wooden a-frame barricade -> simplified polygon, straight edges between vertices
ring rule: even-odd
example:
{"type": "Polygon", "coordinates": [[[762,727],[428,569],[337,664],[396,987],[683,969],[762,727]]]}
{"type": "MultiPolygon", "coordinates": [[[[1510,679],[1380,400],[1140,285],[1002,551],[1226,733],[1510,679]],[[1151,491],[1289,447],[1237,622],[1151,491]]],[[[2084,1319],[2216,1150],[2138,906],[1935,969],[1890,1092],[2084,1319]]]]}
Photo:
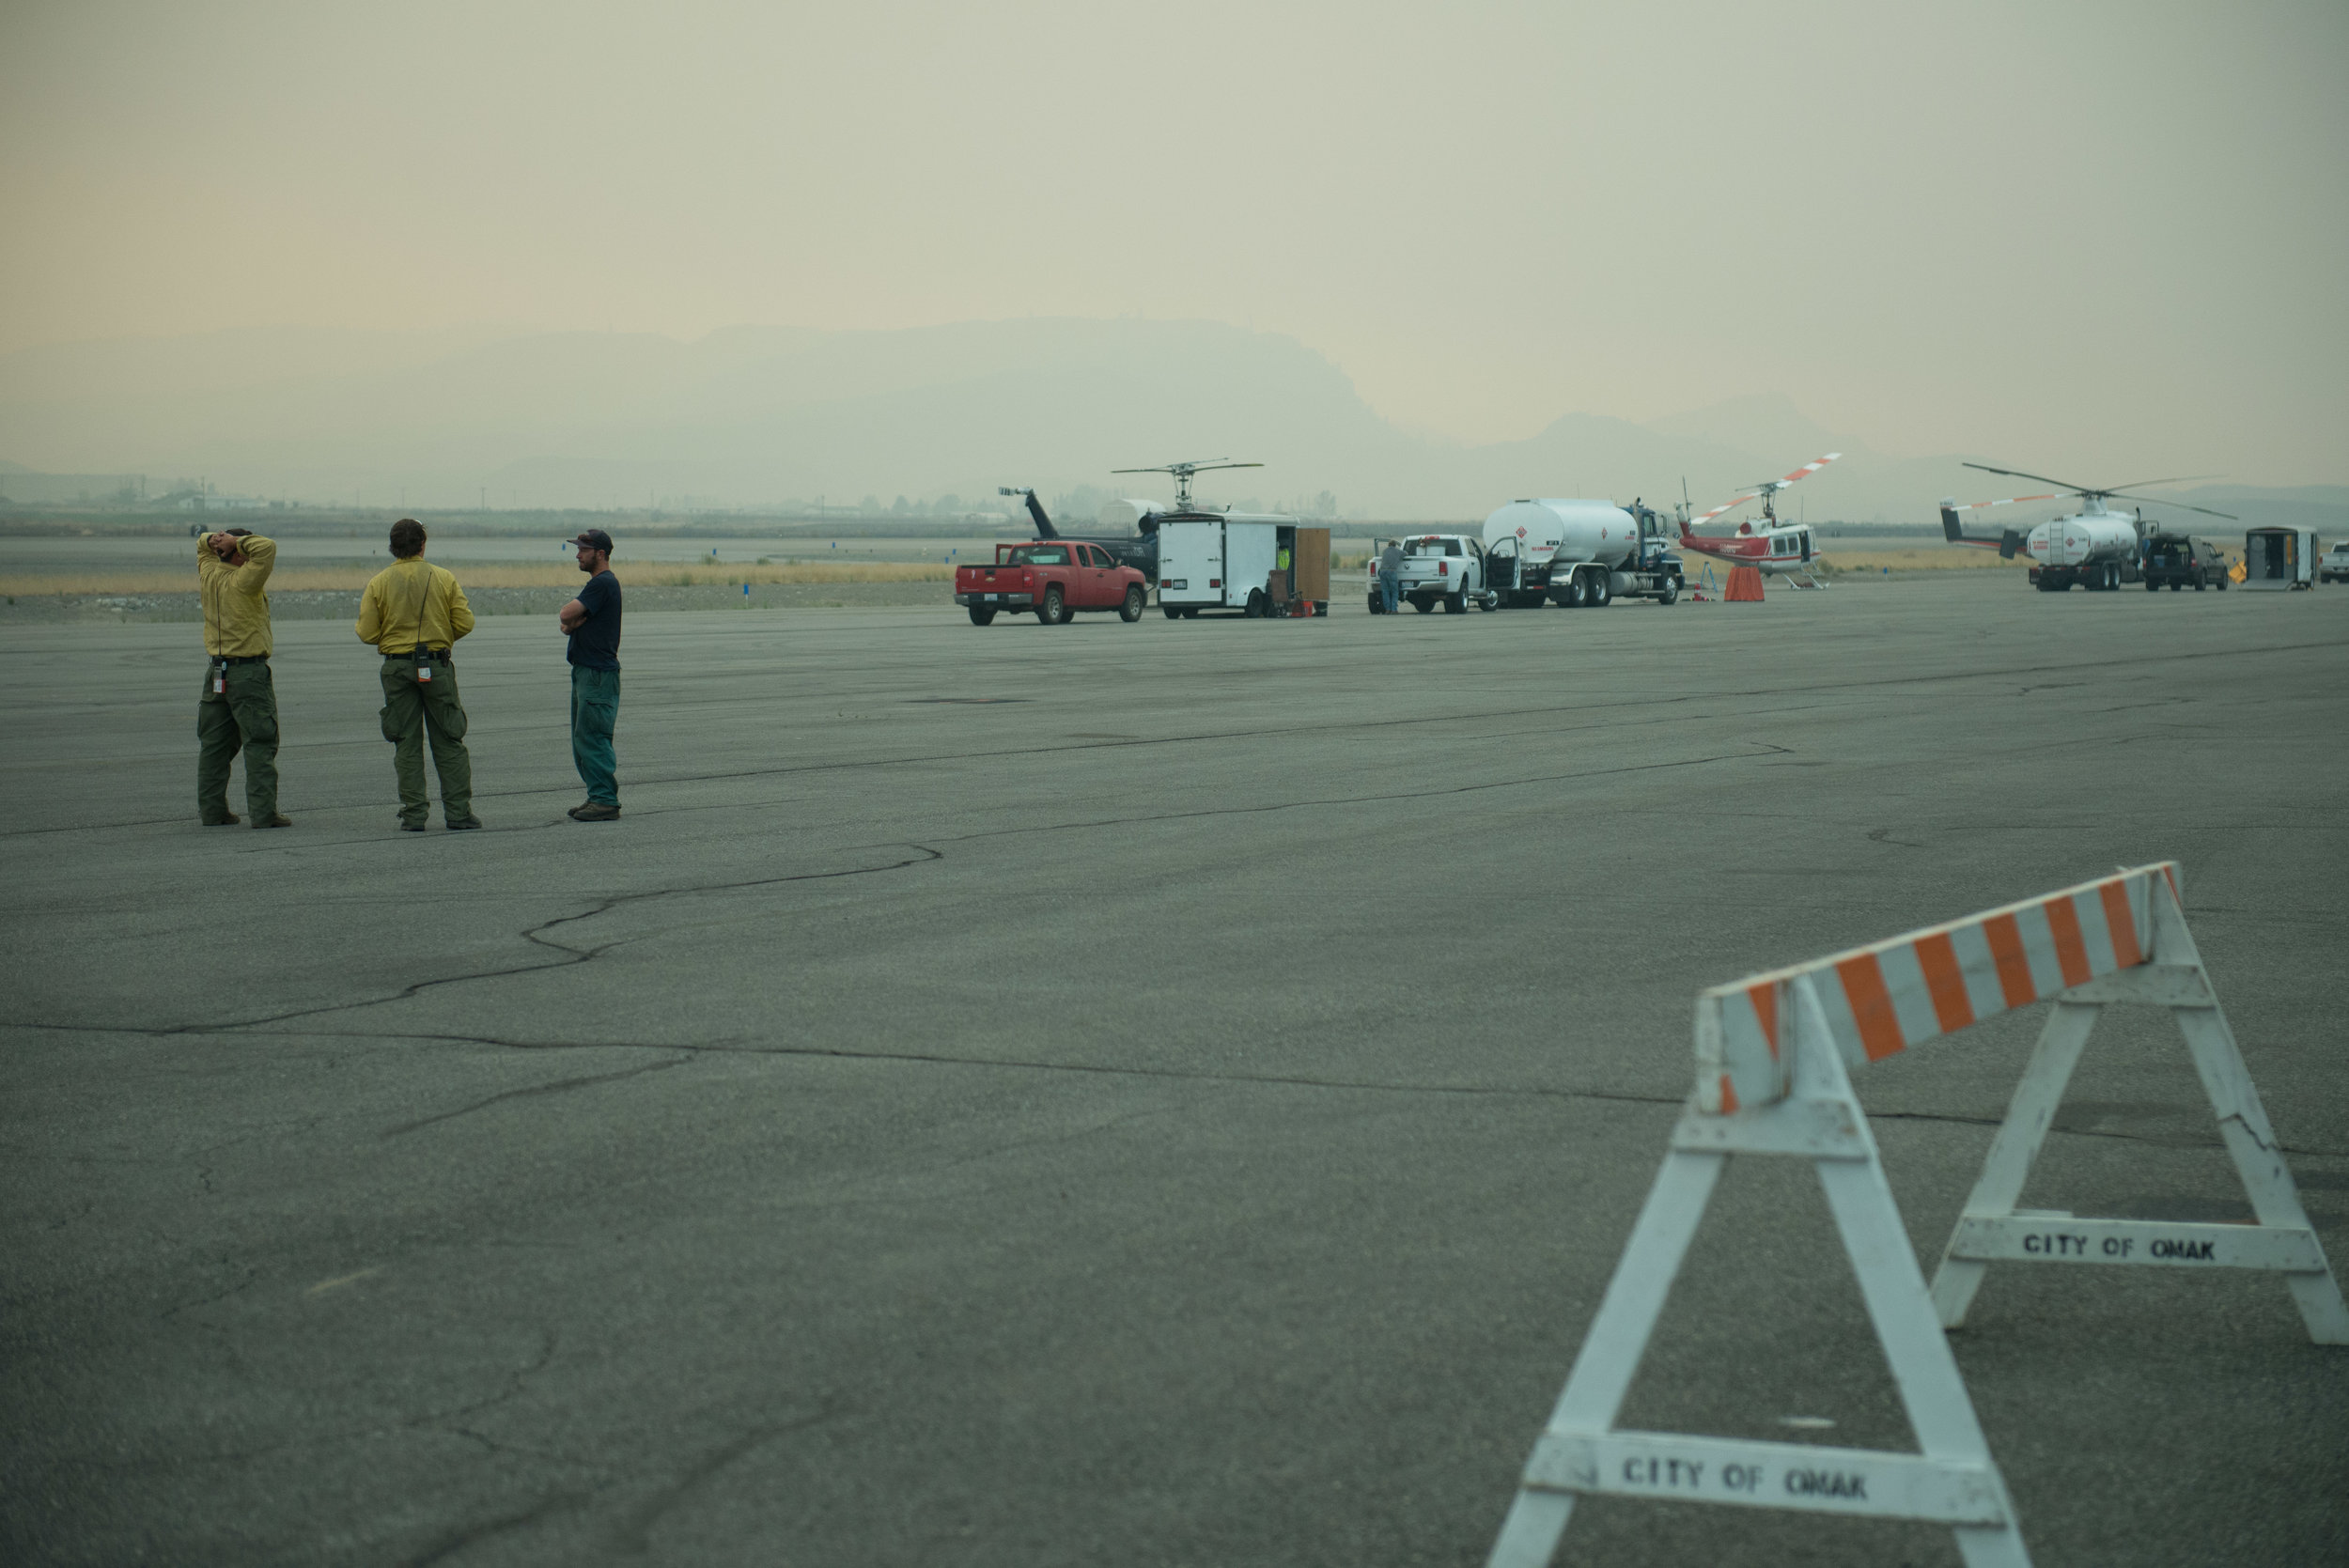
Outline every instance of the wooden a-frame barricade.
{"type": "Polygon", "coordinates": [[[1960,1323],[1990,1261],[2270,1269],[2282,1273],[2313,1341],[2349,1344],[2349,1316],[2183,918],[2175,865],[2165,862],[1704,992],[1696,1010],[1698,1084],[1492,1551],[1491,1568],[1539,1568],[1549,1561],[1579,1495],[1612,1495],[1946,1523],[1969,1568],[2022,1568],[2030,1562],[2017,1520],[1942,1330],[1960,1323]],[[1618,1430],[1615,1420],[1719,1173],[1734,1154],[1812,1161],[1921,1450],[1915,1453],[1618,1430]],[[2127,1001],[2170,1006],[2181,1028],[2258,1221],[2248,1226],[2080,1219],[2014,1206],[2092,1026],[2106,1003],[2127,1001]],[[1929,1291],[1915,1258],[1847,1070],[2041,999],[2055,1005],[1929,1291]]]}

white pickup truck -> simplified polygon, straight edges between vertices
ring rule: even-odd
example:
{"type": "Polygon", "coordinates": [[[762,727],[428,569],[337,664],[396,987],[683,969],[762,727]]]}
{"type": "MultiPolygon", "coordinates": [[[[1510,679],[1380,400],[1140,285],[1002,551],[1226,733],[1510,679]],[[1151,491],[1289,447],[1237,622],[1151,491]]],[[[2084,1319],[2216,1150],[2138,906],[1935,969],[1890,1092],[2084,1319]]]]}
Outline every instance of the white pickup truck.
{"type": "Polygon", "coordinates": [[[1499,595],[1486,586],[1483,540],[1471,536],[1432,534],[1373,541],[1367,570],[1367,600],[1371,613],[1384,613],[1378,577],[1380,559],[1388,544],[1398,544],[1403,551],[1399,580],[1399,598],[1422,613],[1432,612],[1439,601],[1448,613],[1464,613],[1471,602],[1486,612],[1498,608],[1499,595]]]}

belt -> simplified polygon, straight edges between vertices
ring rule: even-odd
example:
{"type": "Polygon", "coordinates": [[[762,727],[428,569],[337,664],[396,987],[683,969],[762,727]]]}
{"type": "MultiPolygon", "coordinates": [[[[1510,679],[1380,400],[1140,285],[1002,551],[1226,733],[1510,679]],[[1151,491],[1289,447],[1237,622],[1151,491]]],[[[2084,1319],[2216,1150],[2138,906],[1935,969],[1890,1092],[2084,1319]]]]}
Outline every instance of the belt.
{"type": "Polygon", "coordinates": [[[223,664],[242,664],[267,661],[270,656],[266,654],[248,656],[210,656],[209,661],[223,664]]]}
{"type": "Polygon", "coordinates": [[[397,653],[384,652],[383,657],[387,659],[447,661],[451,651],[445,648],[417,647],[397,653]]]}

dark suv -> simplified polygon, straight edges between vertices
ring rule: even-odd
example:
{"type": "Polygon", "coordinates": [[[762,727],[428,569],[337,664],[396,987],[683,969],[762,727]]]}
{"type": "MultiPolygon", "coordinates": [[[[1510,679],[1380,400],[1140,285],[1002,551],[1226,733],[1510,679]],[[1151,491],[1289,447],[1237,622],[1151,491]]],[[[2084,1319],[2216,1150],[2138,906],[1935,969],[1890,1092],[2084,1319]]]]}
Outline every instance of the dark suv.
{"type": "Polygon", "coordinates": [[[2174,591],[2190,585],[2199,592],[2211,585],[2224,591],[2228,584],[2229,563],[2224,552],[2208,539],[2155,534],[2145,539],[2141,567],[2144,584],[2150,592],[2166,585],[2174,591]]]}

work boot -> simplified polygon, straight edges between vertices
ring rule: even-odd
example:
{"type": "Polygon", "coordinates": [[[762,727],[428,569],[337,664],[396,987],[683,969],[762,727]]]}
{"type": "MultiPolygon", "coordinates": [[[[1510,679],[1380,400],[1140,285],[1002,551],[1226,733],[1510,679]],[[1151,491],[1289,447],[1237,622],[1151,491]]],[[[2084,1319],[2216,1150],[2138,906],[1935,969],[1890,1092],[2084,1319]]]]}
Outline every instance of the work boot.
{"type": "Polygon", "coordinates": [[[253,825],[256,830],[286,828],[292,826],[290,819],[281,814],[272,814],[269,818],[256,821],[253,825]]]}
{"type": "Polygon", "coordinates": [[[401,818],[397,823],[398,831],[422,833],[427,831],[428,823],[424,821],[409,821],[401,818]]]}
{"type": "Polygon", "coordinates": [[[568,813],[573,819],[583,822],[607,821],[619,819],[621,813],[617,805],[589,801],[568,813]]]}
{"type": "Polygon", "coordinates": [[[469,815],[463,817],[448,820],[444,826],[450,831],[480,830],[484,825],[477,816],[469,815]]]}
{"type": "Polygon", "coordinates": [[[241,818],[231,812],[214,820],[206,821],[202,825],[207,827],[223,826],[233,826],[241,824],[241,818]]]}

